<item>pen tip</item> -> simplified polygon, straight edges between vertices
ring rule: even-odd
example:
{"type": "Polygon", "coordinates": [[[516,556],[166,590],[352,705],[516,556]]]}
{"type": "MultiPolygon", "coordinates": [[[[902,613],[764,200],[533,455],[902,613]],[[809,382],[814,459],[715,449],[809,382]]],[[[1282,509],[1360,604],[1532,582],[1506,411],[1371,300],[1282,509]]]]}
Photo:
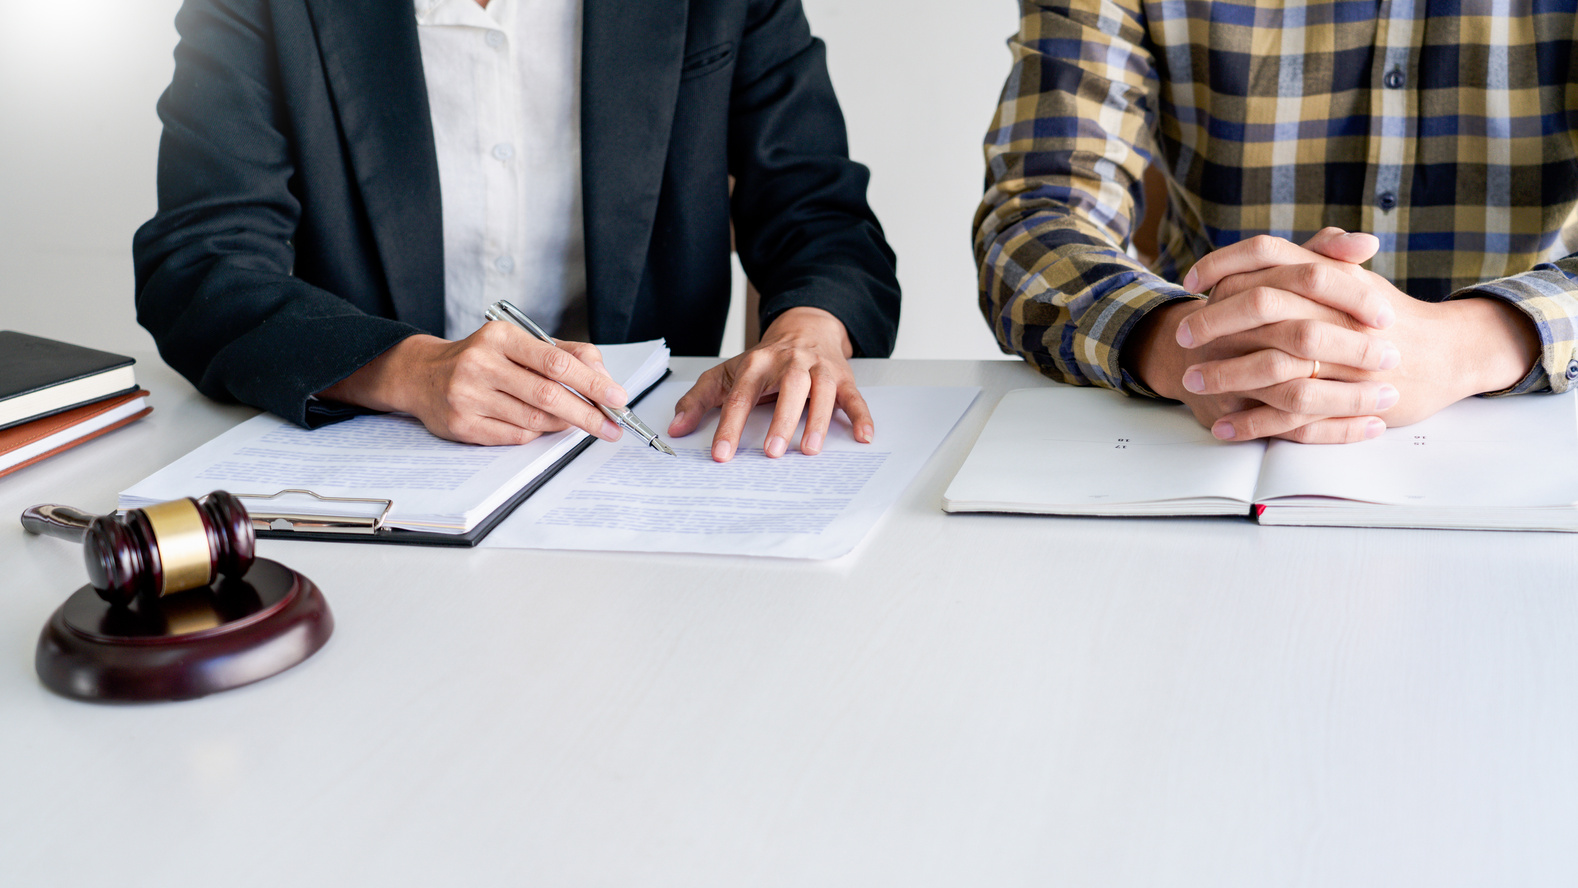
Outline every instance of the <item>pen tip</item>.
{"type": "Polygon", "coordinates": [[[674,450],[665,443],[655,437],[651,443],[653,447],[661,452],[671,456],[677,456],[674,450]]]}

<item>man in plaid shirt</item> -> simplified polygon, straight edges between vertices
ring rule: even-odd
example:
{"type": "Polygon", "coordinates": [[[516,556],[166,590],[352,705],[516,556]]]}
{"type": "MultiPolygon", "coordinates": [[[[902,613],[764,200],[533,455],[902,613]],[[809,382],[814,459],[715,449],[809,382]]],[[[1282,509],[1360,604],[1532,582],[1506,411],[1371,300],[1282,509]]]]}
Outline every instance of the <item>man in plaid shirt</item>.
{"type": "Polygon", "coordinates": [[[981,304],[1001,345],[1061,381],[1180,399],[1222,440],[1280,437],[1307,442],[1354,442],[1415,421],[1467,396],[1567,390],[1578,371],[1578,111],[1574,3],[1549,0],[1407,0],[1238,3],[1168,0],[1021,0],[1022,28],[1011,44],[1015,62],[986,142],[987,190],[974,227],[981,304]],[[1153,259],[1143,264],[1128,248],[1143,211],[1143,172],[1152,164],[1165,174],[1168,198],[1153,259]]]}

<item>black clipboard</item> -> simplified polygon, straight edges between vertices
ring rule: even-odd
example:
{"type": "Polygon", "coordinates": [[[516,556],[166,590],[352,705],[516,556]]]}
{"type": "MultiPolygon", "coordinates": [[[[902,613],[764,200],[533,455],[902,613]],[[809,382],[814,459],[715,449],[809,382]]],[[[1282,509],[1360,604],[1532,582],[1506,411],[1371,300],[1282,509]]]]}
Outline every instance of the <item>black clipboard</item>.
{"type": "MultiPolygon", "coordinates": [[[[254,529],[259,538],[361,543],[378,543],[466,548],[475,546],[527,499],[563,468],[592,445],[596,438],[587,436],[508,499],[474,527],[462,533],[447,533],[398,529],[374,525],[365,530],[345,529],[330,531],[280,525],[279,521],[269,523],[262,517],[254,519],[254,529]]],[[[660,377],[628,403],[633,408],[673,373],[666,369],[660,377]]],[[[323,516],[324,521],[342,523],[351,527],[365,526],[364,518],[323,516]]],[[[326,497],[304,490],[278,491],[273,497],[289,492],[304,493],[322,500],[367,502],[369,500],[326,497]]],[[[236,494],[243,502],[268,498],[260,495],[236,494]]],[[[387,504],[386,511],[393,506],[393,500],[375,500],[387,504]]]]}

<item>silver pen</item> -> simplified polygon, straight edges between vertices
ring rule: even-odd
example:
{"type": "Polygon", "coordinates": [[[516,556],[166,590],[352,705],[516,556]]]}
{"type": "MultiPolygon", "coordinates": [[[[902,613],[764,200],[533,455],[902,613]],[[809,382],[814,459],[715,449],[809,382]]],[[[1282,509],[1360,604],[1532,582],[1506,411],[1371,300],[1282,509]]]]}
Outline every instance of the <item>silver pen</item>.
{"type": "MultiPolygon", "coordinates": [[[[676,453],[628,408],[611,408],[602,404],[589,401],[610,420],[628,429],[642,439],[647,445],[660,452],[676,457],[676,453]]],[[[508,301],[500,300],[492,304],[485,314],[487,319],[511,323],[525,330],[540,341],[554,345],[554,340],[526,315],[508,301]]],[[[565,389],[587,401],[580,393],[565,384],[565,389]]]]}

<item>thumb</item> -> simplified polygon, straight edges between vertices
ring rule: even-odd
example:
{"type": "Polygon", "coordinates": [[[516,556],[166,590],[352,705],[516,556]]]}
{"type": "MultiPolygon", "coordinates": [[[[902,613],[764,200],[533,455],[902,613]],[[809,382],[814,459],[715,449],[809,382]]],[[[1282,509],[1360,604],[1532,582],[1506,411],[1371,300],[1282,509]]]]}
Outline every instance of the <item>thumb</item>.
{"type": "Polygon", "coordinates": [[[1318,232],[1304,244],[1304,248],[1335,260],[1356,264],[1360,264],[1370,259],[1378,252],[1380,244],[1378,238],[1371,234],[1355,232],[1351,233],[1335,227],[1327,227],[1318,232]]]}
{"type": "Polygon", "coordinates": [[[720,369],[716,367],[703,374],[694,386],[676,403],[675,414],[669,426],[668,433],[670,437],[684,437],[694,431],[712,408],[719,407],[727,393],[726,382],[720,369]]]}

